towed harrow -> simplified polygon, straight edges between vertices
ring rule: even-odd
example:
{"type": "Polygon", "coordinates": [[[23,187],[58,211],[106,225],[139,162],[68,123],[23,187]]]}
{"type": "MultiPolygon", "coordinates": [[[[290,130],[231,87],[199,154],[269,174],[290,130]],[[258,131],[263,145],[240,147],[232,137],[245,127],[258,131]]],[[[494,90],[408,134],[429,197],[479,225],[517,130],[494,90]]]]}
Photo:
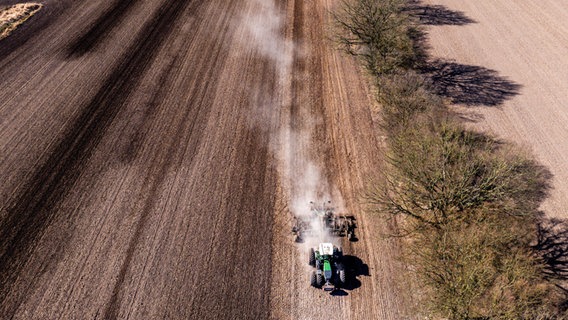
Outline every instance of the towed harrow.
{"type": "Polygon", "coordinates": [[[354,216],[335,213],[335,208],[331,206],[331,202],[327,201],[321,205],[317,205],[313,202],[309,202],[311,206],[309,215],[295,217],[294,225],[292,228],[292,232],[296,237],[296,242],[303,242],[305,237],[323,231],[335,236],[342,237],[346,236],[351,241],[356,241],[357,239],[355,235],[356,224],[356,220],[354,216]]]}

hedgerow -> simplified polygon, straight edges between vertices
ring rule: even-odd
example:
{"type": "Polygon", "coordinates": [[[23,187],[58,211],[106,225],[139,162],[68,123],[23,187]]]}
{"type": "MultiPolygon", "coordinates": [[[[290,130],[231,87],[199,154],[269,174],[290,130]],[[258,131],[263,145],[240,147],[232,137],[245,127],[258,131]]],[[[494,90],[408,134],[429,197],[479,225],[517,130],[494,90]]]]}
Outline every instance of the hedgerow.
{"type": "Polygon", "coordinates": [[[401,256],[411,267],[424,290],[421,301],[429,315],[452,319],[562,319],[563,293],[547,274],[546,262],[534,247],[538,240],[539,206],[546,196],[550,178],[548,171],[511,143],[500,141],[486,134],[466,129],[443,100],[430,89],[428,79],[414,70],[423,60],[424,52],[412,39],[421,30],[407,13],[405,0],[350,0],[343,3],[342,9],[335,14],[338,30],[338,41],[345,51],[359,58],[376,83],[377,99],[381,106],[382,126],[388,146],[387,167],[383,181],[370,189],[366,197],[386,220],[397,220],[395,235],[402,238],[404,250],[401,256]]]}

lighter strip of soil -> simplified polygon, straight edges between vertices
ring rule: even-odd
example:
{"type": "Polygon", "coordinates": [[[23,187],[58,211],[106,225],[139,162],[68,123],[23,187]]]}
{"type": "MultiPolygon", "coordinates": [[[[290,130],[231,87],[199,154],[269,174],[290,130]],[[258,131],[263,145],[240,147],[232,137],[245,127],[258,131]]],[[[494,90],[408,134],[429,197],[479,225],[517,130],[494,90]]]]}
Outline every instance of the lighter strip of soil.
{"type": "Polygon", "coordinates": [[[0,40],[10,35],[16,28],[22,24],[42,8],[42,4],[38,3],[21,3],[2,9],[0,12],[0,40]]]}
{"type": "MultiPolygon", "coordinates": [[[[455,61],[459,65],[472,65],[497,71],[498,75],[521,86],[519,94],[504,100],[502,104],[497,106],[480,105],[476,106],[456,105],[457,110],[473,121],[468,123],[473,128],[494,134],[498,137],[517,143],[534,155],[554,175],[550,197],[542,204],[542,210],[551,217],[562,218],[568,217],[566,209],[568,205],[568,129],[568,105],[565,101],[568,94],[568,28],[565,23],[568,19],[568,8],[563,0],[552,0],[537,4],[528,0],[510,1],[500,0],[461,1],[457,0],[424,0],[426,6],[441,6],[446,9],[446,16],[452,16],[452,12],[459,12],[475,22],[460,26],[441,24],[428,28],[432,57],[455,61]]],[[[494,88],[491,82],[481,82],[473,92],[486,91],[494,88]]],[[[461,84],[467,89],[468,81],[461,84]]],[[[475,78],[468,83],[474,85],[475,78]]],[[[459,77],[455,84],[460,86],[459,77]]]]}

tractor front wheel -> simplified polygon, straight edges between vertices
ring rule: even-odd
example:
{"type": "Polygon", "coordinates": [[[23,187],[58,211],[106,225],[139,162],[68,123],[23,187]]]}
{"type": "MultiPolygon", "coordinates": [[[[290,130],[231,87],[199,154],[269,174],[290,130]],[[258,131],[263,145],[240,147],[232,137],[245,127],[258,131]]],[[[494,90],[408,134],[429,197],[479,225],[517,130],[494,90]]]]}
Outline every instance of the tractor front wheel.
{"type": "Polygon", "coordinates": [[[315,253],[313,248],[310,248],[309,253],[309,265],[311,266],[315,266],[315,261],[316,261],[315,257],[315,253]]]}

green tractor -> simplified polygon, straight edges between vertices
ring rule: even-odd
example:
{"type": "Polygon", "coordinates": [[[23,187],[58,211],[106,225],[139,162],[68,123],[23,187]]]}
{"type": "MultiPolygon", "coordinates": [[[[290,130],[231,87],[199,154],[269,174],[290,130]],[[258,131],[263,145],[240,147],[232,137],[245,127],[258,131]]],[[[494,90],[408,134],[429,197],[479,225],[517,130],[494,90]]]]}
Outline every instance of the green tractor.
{"type": "Polygon", "coordinates": [[[340,288],[345,284],[346,278],[345,269],[342,260],[343,256],[341,248],[333,245],[332,243],[320,243],[317,249],[311,248],[309,252],[309,264],[316,269],[311,273],[311,285],[317,288],[321,288],[325,291],[333,291],[340,288]]]}

